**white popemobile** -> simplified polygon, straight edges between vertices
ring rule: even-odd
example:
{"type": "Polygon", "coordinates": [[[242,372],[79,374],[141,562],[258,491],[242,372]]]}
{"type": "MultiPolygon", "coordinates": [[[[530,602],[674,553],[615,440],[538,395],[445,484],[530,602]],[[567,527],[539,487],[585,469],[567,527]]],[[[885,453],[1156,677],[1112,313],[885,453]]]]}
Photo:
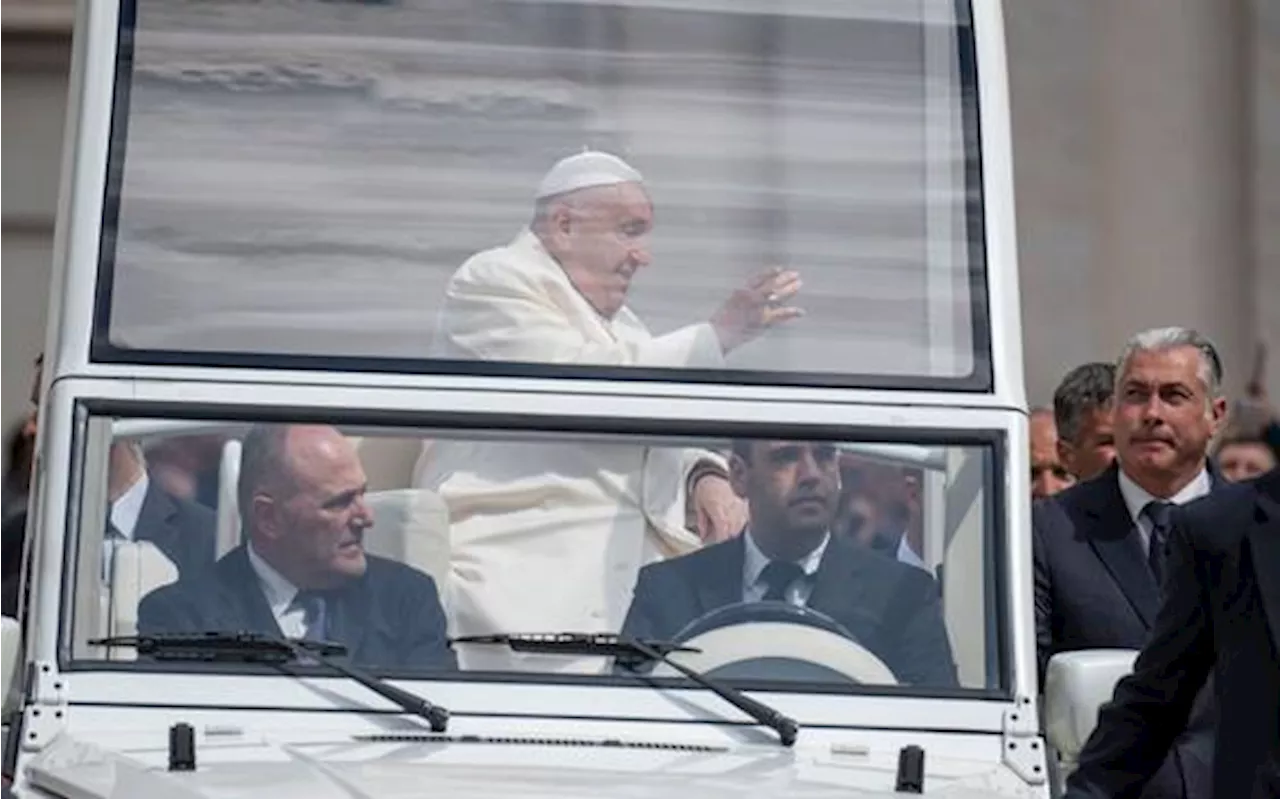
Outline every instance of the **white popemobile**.
{"type": "MultiPolygon", "coordinates": [[[[3,619],[4,788],[17,796],[74,799],[501,797],[948,797],[1052,797],[1133,652],[1080,652],[1055,658],[1042,693],[1035,672],[1026,435],[1003,26],[999,0],[653,0],[383,3],[82,1],[79,10],[35,469],[17,619],[3,619]],[[891,548],[868,562],[932,588],[957,677],[950,685],[909,684],[885,663],[886,609],[851,599],[850,612],[884,636],[863,638],[805,601],[731,603],[702,614],[669,640],[629,639],[607,624],[559,630],[573,596],[629,595],[636,566],[680,553],[646,551],[630,532],[599,539],[611,521],[551,488],[531,500],[516,480],[461,496],[422,485],[413,472],[420,453],[444,442],[461,452],[499,442],[556,471],[554,454],[579,449],[619,465],[604,484],[621,510],[669,490],[695,549],[704,522],[738,500],[702,507],[659,466],[689,451],[710,452],[721,470],[738,440],[825,441],[840,454],[839,536],[891,532],[891,548]],[[154,590],[191,579],[144,526],[146,507],[121,517],[113,472],[119,442],[144,456],[149,482],[204,520],[211,560],[243,547],[243,436],[260,422],[332,424],[353,442],[367,482],[356,494],[372,521],[362,547],[434,578],[451,629],[459,581],[528,623],[452,641],[457,652],[511,651],[519,668],[391,669],[347,659],[348,643],[287,638],[277,629],[139,630],[139,602],[154,590]],[[654,329],[673,329],[764,265],[785,261],[804,276],[803,316],[709,368],[486,361],[432,355],[430,307],[461,260],[527,220],[529,186],[574,136],[596,139],[642,163],[655,212],[654,262],[627,299],[654,329]],[[571,548],[576,571],[498,579],[477,564],[502,560],[515,575],[534,533],[451,537],[450,530],[502,512],[507,502],[554,509],[566,526],[544,539],[571,548]],[[587,668],[539,668],[540,656],[569,656],[587,668]],[[722,270],[666,268],[658,263],[731,263],[722,270]],[[871,489],[872,472],[894,476],[890,495],[871,489]],[[582,571],[583,552],[599,550],[599,572],[582,571]]],[[[380,619],[363,616],[343,628],[390,636],[380,619]]],[[[311,484],[289,479],[278,490],[302,504],[311,484]]],[[[321,520],[341,511],[328,499],[305,510],[321,520]]]]}

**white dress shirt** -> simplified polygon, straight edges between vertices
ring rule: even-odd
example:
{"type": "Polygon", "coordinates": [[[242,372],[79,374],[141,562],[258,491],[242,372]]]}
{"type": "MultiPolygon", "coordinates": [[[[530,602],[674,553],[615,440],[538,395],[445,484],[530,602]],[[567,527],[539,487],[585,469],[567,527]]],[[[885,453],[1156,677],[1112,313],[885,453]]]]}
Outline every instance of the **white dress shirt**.
{"type": "Polygon", "coordinates": [[[1155,497],[1129,478],[1121,467],[1119,471],[1119,487],[1126,506],[1132,519],[1138,528],[1142,541],[1144,551],[1149,549],[1152,524],[1150,519],[1142,512],[1148,503],[1155,501],[1165,501],[1177,505],[1185,504],[1208,494],[1213,486],[1207,470],[1202,469],[1197,476],[1175,495],[1166,499],[1155,497]]]}
{"type": "MultiPolygon", "coordinates": [[[[136,528],[149,487],[149,477],[144,470],[139,478],[116,500],[110,504],[109,515],[109,528],[114,528],[120,535],[124,541],[133,541],[136,537],[136,528]]],[[[110,586],[113,579],[117,544],[123,542],[110,535],[105,535],[101,552],[102,566],[101,571],[104,588],[110,586]]]]}
{"type": "Polygon", "coordinates": [[[896,559],[900,562],[918,568],[927,572],[931,572],[928,566],[922,558],[912,548],[905,534],[900,538],[896,553],[896,559]]]}
{"type": "MultiPolygon", "coordinates": [[[[760,579],[762,572],[771,560],[756,545],[752,532],[748,529],[743,534],[745,549],[743,579],[743,601],[748,602],[757,602],[763,599],[768,590],[768,585],[760,579]]],[[[813,590],[814,578],[830,538],[829,532],[817,547],[808,554],[794,562],[802,569],[806,579],[797,580],[788,587],[786,593],[786,602],[799,606],[805,606],[813,590]]]]}
{"type": "Polygon", "coordinates": [[[126,540],[134,540],[136,528],[149,487],[149,477],[144,470],[140,478],[131,485],[116,501],[111,504],[110,515],[110,522],[126,540]]]}
{"type": "Polygon", "coordinates": [[[259,556],[251,544],[245,545],[251,566],[258,578],[260,586],[275,619],[285,637],[290,638],[304,638],[306,634],[305,615],[304,609],[292,603],[298,592],[297,587],[259,556]]]}

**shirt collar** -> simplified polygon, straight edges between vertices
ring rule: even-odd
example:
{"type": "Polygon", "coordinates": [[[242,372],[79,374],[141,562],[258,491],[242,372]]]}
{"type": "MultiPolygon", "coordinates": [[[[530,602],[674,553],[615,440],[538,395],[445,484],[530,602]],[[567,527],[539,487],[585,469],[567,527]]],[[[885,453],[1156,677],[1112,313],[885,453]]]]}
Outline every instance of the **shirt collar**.
{"type": "Polygon", "coordinates": [[[139,478],[111,505],[110,520],[113,526],[127,539],[131,540],[135,538],[135,530],[149,487],[149,478],[145,469],[139,478]]]}
{"type": "Polygon", "coordinates": [[[1126,506],[1133,521],[1137,522],[1143,509],[1152,501],[1166,501],[1178,505],[1186,504],[1209,493],[1212,487],[1211,479],[1204,466],[1196,477],[1171,498],[1163,500],[1149,493],[1128,476],[1122,467],[1119,470],[1119,487],[1126,506]]]}
{"type": "MultiPolygon", "coordinates": [[[[742,535],[745,545],[743,578],[745,587],[754,586],[759,578],[760,574],[771,560],[759,549],[754,540],[752,531],[748,528],[742,535]]],[[[830,534],[826,533],[818,546],[809,553],[794,562],[801,568],[806,576],[813,576],[820,566],[821,560],[830,539],[830,534]]]]}
{"type": "Polygon", "coordinates": [[[286,612],[291,605],[298,591],[297,587],[265,561],[255,550],[251,542],[246,547],[250,564],[257,576],[271,610],[277,618],[286,612]]]}

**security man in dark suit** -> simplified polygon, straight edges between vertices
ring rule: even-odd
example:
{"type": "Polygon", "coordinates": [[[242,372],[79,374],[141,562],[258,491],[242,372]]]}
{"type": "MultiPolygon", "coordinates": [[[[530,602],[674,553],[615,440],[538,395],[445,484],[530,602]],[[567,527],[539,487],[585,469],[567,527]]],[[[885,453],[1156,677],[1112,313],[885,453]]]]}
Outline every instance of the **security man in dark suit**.
{"type": "Polygon", "coordinates": [[[179,574],[190,576],[213,565],[216,555],[215,533],[216,517],[213,511],[194,502],[170,494],[148,473],[141,447],[134,441],[118,440],[111,447],[109,458],[108,488],[109,504],[107,516],[105,557],[110,558],[111,544],[118,540],[147,541],[152,543],[177,567],[179,574]]]}
{"type": "Polygon", "coordinates": [[[363,536],[374,520],[364,498],[368,483],[354,446],[334,428],[320,425],[258,425],[243,440],[238,496],[246,542],[222,558],[204,575],[158,589],[143,599],[139,611],[140,633],[248,630],[272,635],[331,641],[345,645],[353,664],[380,669],[456,669],[456,659],[447,642],[445,619],[433,579],[409,566],[364,553],[363,536]]]}
{"type": "Polygon", "coordinates": [[[957,685],[956,671],[942,615],[938,588],[930,574],[830,533],[840,493],[839,455],[835,446],[822,442],[774,441],[736,441],[730,461],[730,481],[736,493],[748,501],[749,526],[740,536],[684,556],[642,568],[622,633],[629,637],[669,639],[706,612],[738,603],[772,600],[804,606],[825,614],[844,626],[860,644],[881,659],[902,683],[949,687],[957,685]]]}
{"type": "MultiPolygon", "coordinates": [[[[123,541],[145,541],[151,543],[174,564],[181,576],[191,576],[212,566],[216,556],[216,515],[209,508],[169,493],[148,472],[144,453],[136,441],[118,439],[111,444],[108,457],[108,502],[103,554],[103,579],[110,580],[114,544],[123,541]]],[[[3,573],[3,586],[0,590],[0,608],[6,616],[17,616],[27,513],[24,509],[6,522],[0,530],[3,540],[0,569],[3,573]]],[[[43,367],[43,355],[35,360],[35,375],[31,390],[33,424],[40,411],[40,391],[43,367]]]]}
{"type": "Polygon", "coordinates": [[[1280,471],[1274,470],[1256,480],[1226,487],[1175,512],[1168,558],[1167,594],[1151,640],[1138,657],[1133,674],[1121,681],[1079,758],[1079,767],[1068,780],[1067,799],[1121,799],[1136,796],[1160,765],[1191,714],[1198,688],[1211,672],[1219,715],[1211,794],[1218,799],[1274,799],[1280,796],[1280,471]]]}
{"type": "MultiPolygon", "coordinates": [[[[1033,542],[1037,653],[1041,680],[1050,658],[1059,652],[1096,648],[1140,649],[1149,638],[1160,603],[1165,550],[1172,508],[1208,494],[1220,482],[1206,457],[1210,442],[1222,423],[1226,406],[1221,394],[1222,366],[1213,344],[1197,332],[1177,327],[1147,331],[1132,338],[1118,361],[1113,416],[1117,461],[1104,474],[1036,504],[1033,509],[1033,542]]],[[[1208,799],[1212,756],[1212,701],[1207,691],[1169,759],[1143,795],[1147,799],[1208,799]]]]}

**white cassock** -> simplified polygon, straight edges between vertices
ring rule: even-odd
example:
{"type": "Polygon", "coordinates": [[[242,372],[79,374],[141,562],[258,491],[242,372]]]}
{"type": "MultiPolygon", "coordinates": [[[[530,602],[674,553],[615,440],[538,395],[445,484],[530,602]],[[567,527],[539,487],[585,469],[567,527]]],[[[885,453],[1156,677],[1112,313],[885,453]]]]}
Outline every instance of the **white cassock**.
{"type": "MultiPolygon", "coordinates": [[[[439,493],[450,510],[451,562],[444,592],[452,636],[504,632],[618,632],[626,614],[639,568],[646,563],[692,551],[701,541],[685,527],[686,480],[699,461],[724,459],[705,450],[649,447],[635,444],[474,441],[428,441],[418,463],[416,483],[439,493]]],[[[724,364],[719,341],[710,324],[697,324],[654,338],[632,311],[623,307],[611,320],[602,318],[579,293],[533,233],[526,229],[511,244],[476,254],[460,267],[447,286],[434,343],[439,357],[529,362],[714,368],[724,364]]],[[[502,646],[461,646],[458,651],[462,668],[593,672],[606,665],[600,658],[555,658],[511,653],[502,646]]]]}

